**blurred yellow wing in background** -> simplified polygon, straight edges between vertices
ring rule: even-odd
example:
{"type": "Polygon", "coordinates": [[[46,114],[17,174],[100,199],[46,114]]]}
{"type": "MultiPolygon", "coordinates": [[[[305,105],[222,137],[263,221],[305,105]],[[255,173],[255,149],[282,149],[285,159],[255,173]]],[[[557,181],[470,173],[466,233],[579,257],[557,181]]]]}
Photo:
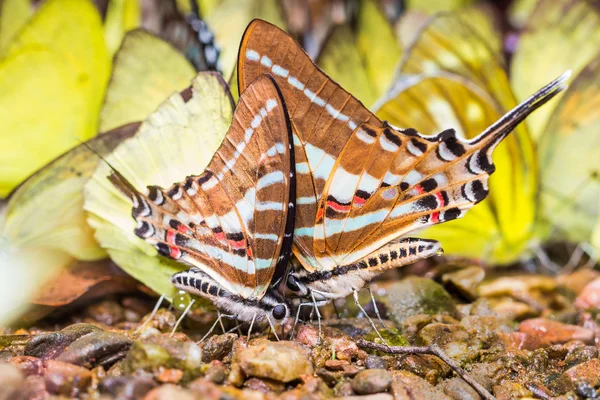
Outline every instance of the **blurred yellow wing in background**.
{"type": "Polygon", "coordinates": [[[104,43],[102,25],[96,8],[87,0],[48,0],[24,26],[6,49],[0,62],[0,117],[3,133],[0,137],[0,168],[3,172],[0,178],[0,197],[4,197],[25,178],[60,154],[77,144],[79,140],[89,139],[97,133],[98,114],[109,72],[109,62],[104,43]]]}
{"type": "Polygon", "coordinates": [[[108,131],[124,124],[143,120],[152,112],[169,96],[186,88],[196,74],[194,68],[179,51],[165,41],[146,31],[139,29],[126,34],[120,48],[115,56],[112,76],[108,86],[100,118],[100,132],[108,131]]]}

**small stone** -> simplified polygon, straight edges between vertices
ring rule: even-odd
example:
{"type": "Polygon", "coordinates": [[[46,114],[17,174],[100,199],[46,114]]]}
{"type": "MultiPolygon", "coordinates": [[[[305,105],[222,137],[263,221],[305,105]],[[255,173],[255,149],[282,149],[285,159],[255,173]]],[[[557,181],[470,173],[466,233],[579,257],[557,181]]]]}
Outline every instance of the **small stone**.
{"type": "Polygon", "coordinates": [[[120,377],[108,377],[103,380],[99,386],[100,392],[112,395],[114,397],[124,400],[133,400],[141,398],[151,390],[157,386],[153,379],[143,376],[132,376],[124,377],[118,376],[120,377]]]}
{"type": "Polygon", "coordinates": [[[116,332],[110,332],[101,331],[90,333],[72,342],[61,354],[56,357],[57,360],[66,362],[84,367],[90,369],[100,365],[111,365],[125,356],[130,348],[133,341],[124,335],[116,332]]]}
{"type": "Polygon", "coordinates": [[[502,296],[500,297],[488,299],[490,307],[499,318],[505,320],[510,320],[521,321],[528,318],[536,317],[540,315],[540,311],[525,303],[516,300],[508,296],[502,296]]]}
{"type": "Polygon", "coordinates": [[[556,275],[556,280],[559,286],[566,289],[575,295],[579,295],[585,287],[593,281],[600,276],[600,272],[592,269],[581,268],[567,275],[562,274],[556,275]]]}
{"type": "Polygon", "coordinates": [[[462,325],[456,324],[448,325],[450,324],[433,323],[426,326],[419,332],[418,337],[426,346],[434,343],[441,347],[444,352],[450,357],[463,360],[471,359],[477,356],[478,352],[482,347],[482,341],[470,334],[462,325]]]}
{"type": "Polygon", "coordinates": [[[16,356],[18,357],[13,357],[10,361],[11,364],[16,366],[25,376],[37,375],[41,376],[44,372],[44,368],[43,361],[38,358],[30,356],[16,356]]]}
{"type": "Polygon", "coordinates": [[[221,361],[215,360],[210,363],[205,373],[205,378],[212,382],[216,384],[222,384],[227,378],[228,372],[226,367],[221,361]]]}
{"type": "Polygon", "coordinates": [[[386,364],[384,360],[380,357],[375,355],[368,355],[366,361],[365,360],[365,365],[367,369],[384,369],[386,368],[386,364]]]}
{"type": "Polygon", "coordinates": [[[46,390],[46,386],[45,381],[43,377],[39,376],[32,375],[25,378],[24,382],[20,386],[11,396],[10,400],[17,399],[21,400],[22,399],[33,399],[37,400],[48,399],[50,398],[50,393],[46,390]]]}
{"type": "Polygon", "coordinates": [[[593,346],[582,346],[576,348],[569,352],[564,361],[567,367],[571,367],[593,359],[598,358],[599,353],[597,347],[593,346]]]}
{"type": "Polygon", "coordinates": [[[333,371],[341,371],[345,369],[346,367],[350,365],[349,361],[345,360],[327,360],[324,365],[326,369],[333,371]]]}
{"type": "Polygon", "coordinates": [[[425,380],[407,371],[400,370],[398,371],[393,371],[393,379],[390,390],[395,400],[433,399],[440,400],[450,400],[450,397],[449,397],[425,380]]]}
{"type": "Polygon", "coordinates": [[[92,375],[90,371],[82,367],[59,361],[49,359],[46,363],[46,370],[44,376],[47,390],[52,393],[67,396],[76,397],[81,393],[85,391],[90,384],[92,379],[92,375]]]}
{"type": "Polygon", "coordinates": [[[25,347],[24,355],[36,357],[43,360],[54,359],[64,351],[71,343],[80,338],[93,332],[102,332],[101,329],[93,325],[85,323],[81,323],[71,325],[61,331],[43,334],[38,335],[31,339],[25,347]]]}
{"type": "Polygon", "coordinates": [[[170,400],[174,399],[181,400],[193,400],[196,398],[192,392],[188,390],[182,388],[171,384],[165,384],[148,392],[144,398],[144,400],[170,400]]]}
{"type": "Polygon", "coordinates": [[[387,393],[376,393],[378,394],[374,394],[362,396],[349,396],[341,397],[340,400],[394,400],[393,396],[387,393]]]}
{"type": "Polygon", "coordinates": [[[406,318],[420,314],[432,315],[439,314],[455,315],[456,309],[452,298],[441,285],[429,279],[417,277],[409,277],[391,286],[384,300],[388,310],[388,314],[398,327],[401,327],[403,322],[406,318]]]}
{"type": "Polygon", "coordinates": [[[534,290],[542,292],[553,292],[556,288],[556,280],[552,277],[541,275],[520,275],[516,276],[510,276],[500,277],[493,280],[481,283],[477,288],[478,296],[483,297],[495,297],[507,295],[515,296],[519,297],[528,292],[534,290]]]}
{"type": "Polygon", "coordinates": [[[249,379],[244,383],[244,387],[248,389],[264,393],[269,393],[273,392],[278,393],[285,391],[285,383],[270,380],[253,377],[249,379]]]}
{"type": "Polygon", "coordinates": [[[19,368],[14,365],[8,364],[0,364],[0,400],[7,400],[11,399],[22,383],[24,381],[25,377],[19,368]]]}
{"type": "Polygon", "coordinates": [[[133,373],[140,369],[151,371],[161,367],[180,369],[185,372],[197,369],[202,365],[202,350],[195,342],[178,340],[161,335],[158,335],[134,342],[124,361],[123,368],[126,373],[133,373]]]}
{"type": "Polygon", "coordinates": [[[519,331],[528,335],[535,337],[538,341],[540,347],[546,347],[555,344],[565,343],[572,340],[580,340],[588,344],[593,344],[594,338],[594,332],[589,329],[574,325],[566,324],[542,318],[536,318],[527,320],[520,323],[519,327],[519,331]]]}
{"type": "Polygon", "coordinates": [[[166,368],[160,367],[157,374],[155,376],[158,381],[162,383],[179,383],[183,377],[183,371],[179,369],[166,368]]]}
{"type": "Polygon", "coordinates": [[[214,360],[222,361],[226,356],[230,354],[232,350],[233,344],[237,339],[238,335],[231,333],[227,334],[217,335],[210,336],[202,345],[203,356],[202,361],[208,363],[214,360]]]}
{"type": "Polygon", "coordinates": [[[113,301],[107,300],[89,306],[86,310],[87,316],[100,323],[105,325],[112,326],[124,320],[125,318],[125,313],[123,307],[119,304],[113,301]]]}
{"type": "Polygon", "coordinates": [[[262,378],[266,378],[286,383],[297,379],[304,375],[312,375],[314,371],[312,363],[305,349],[299,343],[286,341],[274,342],[260,339],[256,341],[250,346],[246,348],[241,348],[234,356],[234,363],[238,364],[246,375],[262,378]]]}
{"type": "Polygon", "coordinates": [[[222,389],[214,383],[204,378],[197,378],[188,385],[188,389],[192,391],[196,399],[211,400],[220,400],[223,398],[222,394],[222,389]]]}
{"type": "Polygon", "coordinates": [[[359,394],[373,394],[387,391],[391,384],[392,380],[392,375],[386,369],[370,369],[359,372],[352,381],[352,387],[355,392],[359,394]]]}
{"type": "Polygon", "coordinates": [[[534,394],[526,388],[521,383],[507,380],[504,380],[502,383],[493,387],[493,393],[497,400],[508,400],[526,398],[530,398],[534,394]]]}
{"type": "Polygon", "coordinates": [[[575,366],[565,371],[561,377],[561,380],[569,382],[574,385],[580,383],[585,383],[594,387],[600,386],[600,359],[593,359],[575,366]]]}
{"type": "Polygon", "coordinates": [[[337,383],[334,388],[334,395],[337,397],[352,396],[354,393],[351,382],[346,380],[342,380],[337,383]]]}
{"type": "Polygon", "coordinates": [[[485,271],[482,267],[476,266],[470,266],[472,267],[463,268],[442,275],[442,283],[452,292],[454,291],[459,293],[464,298],[468,300],[473,300],[477,297],[476,288],[482,282],[485,277],[485,271]]]}
{"type": "Polygon", "coordinates": [[[438,385],[437,388],[443,390],[444,393],[453,399],[458,400],[480,400],[481,396],[468,384],[462,379],[458,377],[453,378],[443,382],[438,385]]]}
{"type": "Polygon", "coordinates": [[[582,291],[576,299],[574,303],[578,310],[583,310],[596,309],[600,309],[600,278],[596,278],[584,287],[582,291]]]}

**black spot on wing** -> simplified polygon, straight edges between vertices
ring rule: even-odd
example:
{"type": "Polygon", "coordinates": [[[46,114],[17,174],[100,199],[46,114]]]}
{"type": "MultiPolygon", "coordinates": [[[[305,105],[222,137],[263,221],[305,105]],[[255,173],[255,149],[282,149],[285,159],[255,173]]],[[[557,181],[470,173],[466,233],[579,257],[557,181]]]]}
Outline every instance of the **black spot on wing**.
{"type": "Polygon", "coordinates": [[[458,208],[453,208],[449,209],[444,212],[443,219],[445,221],[450,221],[458,218],[461,214],[461,210],[458,208]]]}
{"type": "Polygon", "coordinates": [[[363,190],[360,190],[360,189],[356,191],[355,196],[360,198],[366,200],[370,197],[370,194],[363,190]]]}
{"type": "Polygon", "coordinates": [[[421,209],[428,210],[436,209],[438,206],[438,201],[435,195],[428,195],[421,198],[416,201],[416,206],[421,209]]]}
{"type": "Polygon", "coordinates": [[[169,222],[169,226],[174,229],[176,230],[183,224],[179,221],[174,219],[170,219],[169,222]]]}
{"type": "Polygon", "coordinates": [[[141,225],[140,227],[135,229],[134,232],[137,236],[143,239],[146,238],[154,233],[154,227],[146,221],[142,221],[141,225]]]}
{"type": "Polygon", "coordinates": [[[454,136],[450,137],[444,141],[448,150],[456,157],[459,157],[463,155],[466,151],[464,145],[454,136]]]}
{"type": "Polygon", "coordinates": [[[171,198],[173,198],[173,196],[175,196],[180,189],[180,187],[176,185],[167,192],[167,196],[171,198]]]}
{"type": "Polygon", "coordinates": [[[197,181],[199,185],[201,185],[207,182],[213,175],[211,171],[206,171],[199,177],[197,181]]]}
{"type": "Polygon", "coordinates": [[[160,205],[164,202],[164,198],[161,193],[158,192],[162,192],[160,188],[156,186],[148,186],[149,191],[148,198],[153,202],[158,205],[160,205]],[[158,203],[157,201],[158,199],[162,200],[158,203]]]}
{"type": "Polygon", "coordinates": [[[170,255],[171,251],[169,246],[164,243],[160,242],[156,244],[155,247],[157,249],[158,253],[166,257],[169,257],[170,259],[170,255]]]}
{"type": "Polygon", "coordinates": [[[401,146],[402,142],[398,135],[394,134],[390,128],[385,128],[383,132],[383,134],[387,140],[388,140],[398,146],[401,146]]]}
{"type": "Polygon", "coordinates": [[[368,135],[372,137],[376,137],[377,136],[376,131],[368,127],[363,127],[364,132],[368,135]]]}
{"type": "Polygon", "coordinates": [[[244,235],[240,232],[236,232],[232,233],[228,233],[227,232],[226,237],[228,240],[238,242],[243,240],[244,239],[244,235]]]}
{"type": "Polygon", "coordinates": [[[436,189],[438,185],[436,180],[434,178],[430,178],[428,179],[423,181],[420,185],[425,192],[430,192],[435,189],[436,189]]]}
{"type": "Polygon", "coordinates": [[[409,183],[405,182],[402,182],[401,181],[400,186],[401,191],[405,191],[410,187],[409,183]]]}
{"type": "Polygon", "coordinates": [[[188,240],[189,239],[185,236],[181,234],[177,233],[175,236],[175,244],[180,247],[184,247],[187,246],[188,240]]]}
{"type": "Polygon", "coordinates": [[[419,140],[414,138],[412,138],[411,141],[412,145],[417,148],[420,152],[425,153],[427,150],[427,145],[419,140]]]}

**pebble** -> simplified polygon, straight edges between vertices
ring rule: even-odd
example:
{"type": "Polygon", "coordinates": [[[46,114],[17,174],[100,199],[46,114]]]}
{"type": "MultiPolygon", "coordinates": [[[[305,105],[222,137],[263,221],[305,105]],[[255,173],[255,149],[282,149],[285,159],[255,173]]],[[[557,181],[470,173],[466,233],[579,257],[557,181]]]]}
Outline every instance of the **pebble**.
{"type": "Polygon", "coordinates": [[[38,358],[30,356],[15,356],[9,362],[19,368],[24,375],[29,376],[35,375],[40,376],[44,374],[44,368],[43,361],[38,358]]]}
{"type": "Polygon", "coordinates": [[[124,377],[118,376],[120,377],[108,377],[103,380],[99,386],[100,393],[105,393],[117,398],[124,400],[133,400],[141,398],[151,390],[157,386],[157,385],[152,378],[144,376],[134,376],[124,377]]]}
{"type": "Polygon", "coordinates": [[[14,365],[10,364],[0,364],[0,400],[7,400],[11,399],[26,377],[24,375],[19,368],[14,365]]]}
{"type": "Polygon", "coordinates": [[[392,381],[392,377],[391,373],[384,369],[370,369],[359,372],[352,381],[352,387],[355,392],[359,394],[374,394],[387,391],[390,386],[392,381]]]}
{"type": "Polygon", "coordinates": [[[523,294],[534,290],[542,292],[551,292],[555,290],[557,285],[556,280],[552,277],[541,275],[518,275],[501,277],[480,284],[477,289],[478,296],[483,297],[494,297],[506,295],[521,297],[523,294]]]}
{"type": "Polygon", "coordinates": [[[99,365],[111,365],[120,359],[124,358],[130,348],[133,341],[124,335],[116,332],[94,331],[72,342],[56,359],[62,361],[82,366],[89,369],[93,368],[99,365]]]}
{"type": "Polygon", "coordinates": [[[227,378],[228,372],[226,366],[221,362],[217,360],[212,360],[205,372],[205,378],[210,381],[216,384],[222,384],[227,378]]]}
{"type": "Polygon", "coordinates": [[[197,369],[202,365],[202,351],[196,343],[189,341],[184,341],[161,335],[154,335],[143,340],[139,340],[134,343],[123,362],[123,370],[127,373],[133,373],[139,369],[150,371],[162,367],[181,369],[185,372],[197,369]]]}
{"type": "Polygon", "coordinates": [[[157,381],[164,383],[179,383],[183,377],[183,370],[178,369],[159,367],[159,369],[155,375],[157,381]]]}
{"type": "Polygon", "coordinates": [[[399,370],[397,371],[393,371],[393,380],[391,384],[390,390],[395,400],[433,399],[440,400],[451,400],[448,396],[442,392],[425,380],[407,371],[399,370]]]}
{"type": "Polygon", "coordinates": [[[380,393],[376,394],[361,396],[348,396],[342,397],[339,399],[344,400],[394,400],[393,396],[387,393],[380,393]]]}
{"type": "Polygon", "coordinates": [[[59,355],[72,343],[76,340],[84,336],[94,332],[102,332],[102,329],[90,324],[84,323],[77,323],[69,326],[60,331],[51,333],[39,334],[29,341],[25,347],[24,351],[24,355],[36,357],[43,360],[54,359],[59,355]]]}
{"type": "Polygon", "coordinates": [[[238,351],[234,356],[234,363],[240,366],[245,375],[262,378],[266,378],[286,383],[298,379],[304,375],[312,375],[314,371],[312,362],[306,350],[299,343],[286,341],[274,342],[263,339],[255,340],[252,345],[246,348],[240,347],[238,351]]]}
{"type": "Polygon", "coordinates": [[[33,376],[33,375],[25,378],[24,382],[22,384],[12,396],[10,400],[19,399],[19,400],[24,399],[32,400],[45,399],[50,399],[50,393],[46,390],[46,386],[44,378],[40,376],[33,376]]]}
{"type": "Polygon", "coordinates": [[[116,324],[125,320],[125,311],[123,307],[119,304],[114,301],[107,300],[94,304],[93,304],[86,308],[86,312],[87,316],[100,323],[110,326],[116,325],[116,324]]]}
{"type": "Polygon", "coordinates": [[[228,334],[214,335],[208,338],[201,346],[203,352],[202,361],[208,363],[214,360],[222,361],[227,356],[231,353],[234,342],[238,339],[238,335],[231,333],[228,334]]]}
{"type": "Polygon", "coordinates": [[[564,372],[560,379],[564,382],[567,382],[573,385],[585,383],[593,387],[597,387],[600,386],[600,359],[596,358],[577,365],[564,372]]]}
{"type": "Polygon", "coordinates": [[[600,309],[600,278],[596,278],[585,286],[579,295],[576,299],[574,303],[577,309],[581,310],[596,309],[600,309]]]}
{"type": "Polygon", "coordinates": [[[193,400],[197,398],[191,391],[172,384],[166,384],[151,390],[145,395],[143,399],[146,400],[170,400],[174,399],[181,400],[193,400]]]}
{"type": "MultiPolygon", "coordinates": [[[[335,351],[335,358],[341,360],[351,360],[358,357],[359,353],[358,347],[352,339],[341,331],[337,329],[329,327],[324,327],[322,328],[324,340],[320,343],[319,338],[318,327],[310,325],[303,325],[298,331],[295,341],[311,348],[320,347],[329,351],[333,348],[335,351]]],[[[320,363],[314,363],[318,365],[323,365],[320,363]]],[[[330,353],[325,356],[330,357],[330,353]]]]}
{"type": "Polygon", "coordinates": [[[388,309],[388,316],[400,327],[406,318],[420,314],[432,315],[439,314],[456,315],[456,309],[452,298],[441,285],[429,279],[418,277],[409,277],[392,285],[389,289],[384,301],[388,309]]]}
{"type": "Polygon", "coordinates": [[[375,355],[370,355],[366,357],[365,365],[367,369],[384,369],[386,368],[386,364],[384,360],[380,357],[375,355]]]}
{"type": "Polygon", "coordinates": [[[468,384],[462,379],[458,377],[454,377],[441,383],[437,386],[438,389],[443,390],[444,393],[453,399],[458,400],[480,400],[481,396],[468,384]]]}
{"type": "Polygon", "coordinates": [[[52,393],[65,396],[77,397],[87,389],[91,382],[92,378],[92,374],[88,369],[68,363],[55,360],[48,360],[46,363],[46,368],[44,376],[47,390],[52,393]]]}
{"type": "Polygon", "coordinates": [[[594,332],[590,329],[584,328],[579,326],[567,324],[542,318],[536,318],[523,321],[519,326],[519,331],[533,337],[538,343],[539,347],[546,347],[555,344],[565,343],[572,340],[580,340],[587,344],[593,344],[594,338],[594,332]]]}
{"type": "Polygon", "coordinates": [[[442,284],[450,290],[458,293],[466,299],[471,301],[475,299],[477,295],[476,288],[483,280],[485,276],[485,271],[482,267],[476,266],[471,266],[447,273],[442,276],[442,284]]]}

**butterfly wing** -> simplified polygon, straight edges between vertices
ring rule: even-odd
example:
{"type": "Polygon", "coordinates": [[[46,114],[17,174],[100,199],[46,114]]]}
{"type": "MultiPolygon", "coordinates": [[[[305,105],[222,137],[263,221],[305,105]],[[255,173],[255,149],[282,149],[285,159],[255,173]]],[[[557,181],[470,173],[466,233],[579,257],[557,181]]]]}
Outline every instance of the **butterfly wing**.
{"type": "Polygon", "coordinates": [[[100,131],[104,132],[127,123],[141,121],[157,108],[166,97],[187,87],[196,74],[192,65],[171,44],[148,32],[141,29],[136,29],[126,34],[120,47],[115,56],[112,74],[106,93],[100,116],[100,131]]]}
{"type": "Polygon", "coordinates": [[[491,156],[497,145],[528,115],[564,89],[565,75],[549,84],[499,120],[478,136],[468,141],[459,139],[453,130],[445,131],[435,136],[425,137],[410,129],[397,131],[390,127],[378,128],[365,124],[358,127],[343,150],[334,167],[319,205],[315,225],[315,254],[319,255],[319,264],[331,269],[334,265],[346,265],[361,259],[392,240],[418,229],[458,218],[474,205],[483,200],[488,194],[488,177],[495,169],[491,156]]]}
{"type": "Polygon", "coordinates": [[[598,202],[600,195],[600,159],[597,154],[600,143],[600,64],[600,53],[578,75],[565,93],[556,107],[540,140],[539,145],[541,169],[541,201],[545,217],[558,229],[560,235],[576,242],[585,242],[589,240],[599,213],[598,202]]]}
{"type": "MultiPolygon", "coordinates": [[[[589,2],[580,0],[540,0],[536,5],[519,39],[518,47],[511,64],[511,84],[518,99],[523,99],[539,86],[567,69],[571,69],[576,76],[596,55],[600,46],[600,14],[595,6],[589,2]]],[[[526,121],[535,140],[540,140],[548,121],[559,102],[554,102],[526,121]]]]}
{"type": "Polygon", "coordinates": [[[358,125],[368,122],[375,126],[382,126],[380,121],[355,98],[325,75],[310,59],[298,44],[282,30],[264,21],[254,20],[247,28],[242,40],[238,57],[238,83],[240,91],[246,88],[251,81],[262,74],[270,74],[274,78],[281,90],[289,112],[294,134],[294,149],[296,160],[297,184],[297,206],[294,236],[295,254],[309,271],[314,269],[315,258],[313,250],[313,229],[317,203],[334,164],[347,140],[358,125]]]}
{"type": "MultiPolygon", "coordinates": [[[[224,287],[244,297],[261,297],[268,287],[279,262],[281,274],[287,262],[292,241],[291,231],[294,225],[288,221],[289,202],[294,196],[292,180],[291,132],[282,99],[271,77],[263,76],[252,83],[241,96],[230,127],[222,143],[203,174],[189,177],[167,189],[151,186],[146,196],[131,190],[115,172],[110,180],[133,199],[133,215],[138,224],[135,233],[156,248],[160,254],[195,267],[200,267],[224,287]]],[[[289,216],[289,220],[293,222],[293,211],[289,216]]]]}

